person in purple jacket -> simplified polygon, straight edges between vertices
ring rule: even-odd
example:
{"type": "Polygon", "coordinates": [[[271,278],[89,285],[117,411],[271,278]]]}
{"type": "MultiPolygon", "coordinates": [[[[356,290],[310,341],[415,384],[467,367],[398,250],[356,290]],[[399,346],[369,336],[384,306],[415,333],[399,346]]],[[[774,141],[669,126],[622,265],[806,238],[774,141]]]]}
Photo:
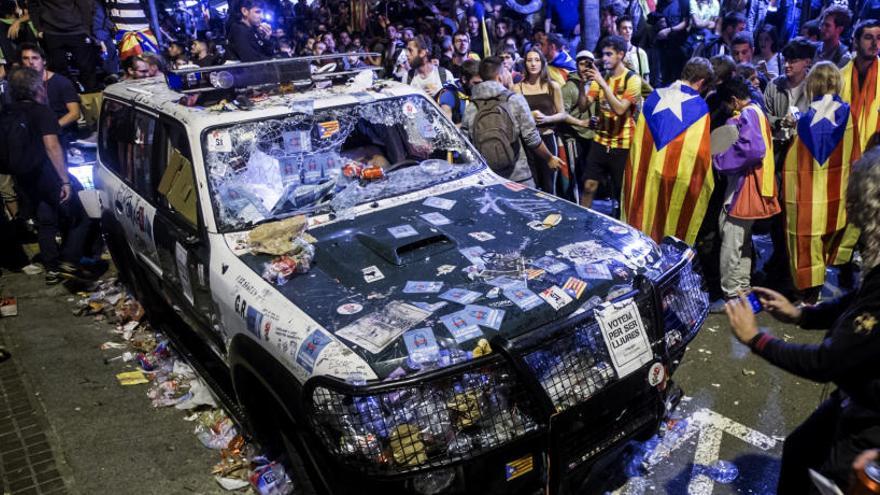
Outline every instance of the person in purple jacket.
{"type": "Polygon", "coordinates": [[[739,138],[725,151],[712,157],[714,166],[719,173],[727,176],[724,204],[719,221],[722,242],[719,263],[723,296],[728,300],[736,298],[740,292],[750,288],[751,259],[751,229],[755,220],[767,218],[780,213],[781,209],[777,199],[777,187],[774,170],[772,135],[768,120],[760,107],[751,100],[751,93],[747,82],[739,76],[726,81],[718,90],[719,97],[734,109],[734,116],[727,120],[727,124],[736,128],[739,138]]]}

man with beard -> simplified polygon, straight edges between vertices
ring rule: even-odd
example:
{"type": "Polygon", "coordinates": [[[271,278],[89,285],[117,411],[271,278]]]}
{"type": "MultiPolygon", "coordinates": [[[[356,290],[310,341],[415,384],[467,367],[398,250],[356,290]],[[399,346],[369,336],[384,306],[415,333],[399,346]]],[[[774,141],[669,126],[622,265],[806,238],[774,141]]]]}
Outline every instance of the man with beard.
{"type": "Polygon", "coordinates": [[[453,54],[451,59],[447,61],[446,68],[456,77],[460,76],[462,64],[467,60],[481,61],[479,55],[471,51],[471,39],[466,31],[457,31],[453,36],[453,54]]]}
{"type": "Polygon", "coordinates": [[[407,56],[410,68],[405,82],[424,91],[430,97],[434,98],[447,83],[453,80],[452,74],[446,69],[441,67],[437,67],[430,62],[428,49],[424,42],[419,36],[409,41],[406,46],[407,56]]]}
{"type": "Polygon", "coordinates": [[[871,139],[880,129],[880,120],[877,115],[880,110],[880,66],[878,62],[878,51],[880,51],[880,20],[870,19],[859,24],[855,31],[856,57],[845,65],[841,70],[843,81],[843,88],[840,94],[842,99],[850,105],[859,133],[860,146],[862,153],[866,150],[871,139]]]}
{"type": "Polygon", "coordinates": [[[697,57],[688,61],[683,70],[680,80],[668,87],[656,90],[648,96],[638,120],[625,172],[622,202],[622,219],[659,242],[666,236],[675,236],[693,246],[705,214],[714,185],[709,140],[710,127],[708,106],[701,95],[707,92],[714,76],[711,63],[706,59],[697,57]]]}

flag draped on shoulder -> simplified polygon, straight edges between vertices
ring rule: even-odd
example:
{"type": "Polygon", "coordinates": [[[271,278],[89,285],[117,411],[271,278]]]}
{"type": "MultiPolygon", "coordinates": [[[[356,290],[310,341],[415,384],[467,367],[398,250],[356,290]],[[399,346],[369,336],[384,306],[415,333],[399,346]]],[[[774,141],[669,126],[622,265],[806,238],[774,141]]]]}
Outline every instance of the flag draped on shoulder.
{"type": "Polygon", "coordinates": [[[838,96],[826,95],[810,103],[810,108],[801,117],[797,125],[797,132],[786,156],[783,178],[783,189],[785,202],[787,242],[795,284],[800,289],[820,286],[824,283],[826,266],[848,263],[858,236],[858,230],[848,224],[845,206],[846,189],[852,162],[861,156],[858,127],[851,113],[851,107],[838,96]]]}
{"type": "Polygon", "coordinates": [[[689,244],[694,243],[708,205],[709,198],[714,187],[709,139],[710,127],[708,106],[697,91],[679,82],[669,87],[656,90],[647,97],[637,123],[627,166],[625,170],[622,210],[623,220],[659,242],[666,235],[676,236],[689,244]]]}
{"type": "Polygon", "coordinates": [[[852,114],[856,121],[856,125],[860,133],[859,142],[860,151],[864,152],[870,139],[875,133],[880,132],[880,57],[870,67],[864,80],[860,80],[858,72],[855,68],[855,60],[851,60],[840,70],[844,82],[840,95],[842,100],[850,105],[852,114]]]}

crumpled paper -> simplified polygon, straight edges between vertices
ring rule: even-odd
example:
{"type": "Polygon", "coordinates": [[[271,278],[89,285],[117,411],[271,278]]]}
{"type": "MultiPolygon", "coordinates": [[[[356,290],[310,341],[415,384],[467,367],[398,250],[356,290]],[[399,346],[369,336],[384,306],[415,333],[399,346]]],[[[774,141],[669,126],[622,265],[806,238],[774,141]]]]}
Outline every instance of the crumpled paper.
{"type": "Polygon", "coordinates": [[[305,215],[297,215],[275,222],[271,222],[258,226],[249,232],[249,243],[252,251],[256,253],[264,253],[278,256],[291,253],[294,249],[293,239],[299,236],[305,231],[307,224],[307,220],[305,215]]]}

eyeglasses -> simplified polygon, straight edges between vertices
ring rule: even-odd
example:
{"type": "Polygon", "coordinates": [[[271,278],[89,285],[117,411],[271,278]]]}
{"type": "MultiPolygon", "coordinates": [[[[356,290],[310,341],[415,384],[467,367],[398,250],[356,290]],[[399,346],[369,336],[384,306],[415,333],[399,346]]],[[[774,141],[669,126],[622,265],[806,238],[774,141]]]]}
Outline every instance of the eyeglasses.
{"type": "Polygon", "coordinates": [[[505,54],[500,57],[503,59],[512,59],[512,56],[509,54],[505,54]]]}

